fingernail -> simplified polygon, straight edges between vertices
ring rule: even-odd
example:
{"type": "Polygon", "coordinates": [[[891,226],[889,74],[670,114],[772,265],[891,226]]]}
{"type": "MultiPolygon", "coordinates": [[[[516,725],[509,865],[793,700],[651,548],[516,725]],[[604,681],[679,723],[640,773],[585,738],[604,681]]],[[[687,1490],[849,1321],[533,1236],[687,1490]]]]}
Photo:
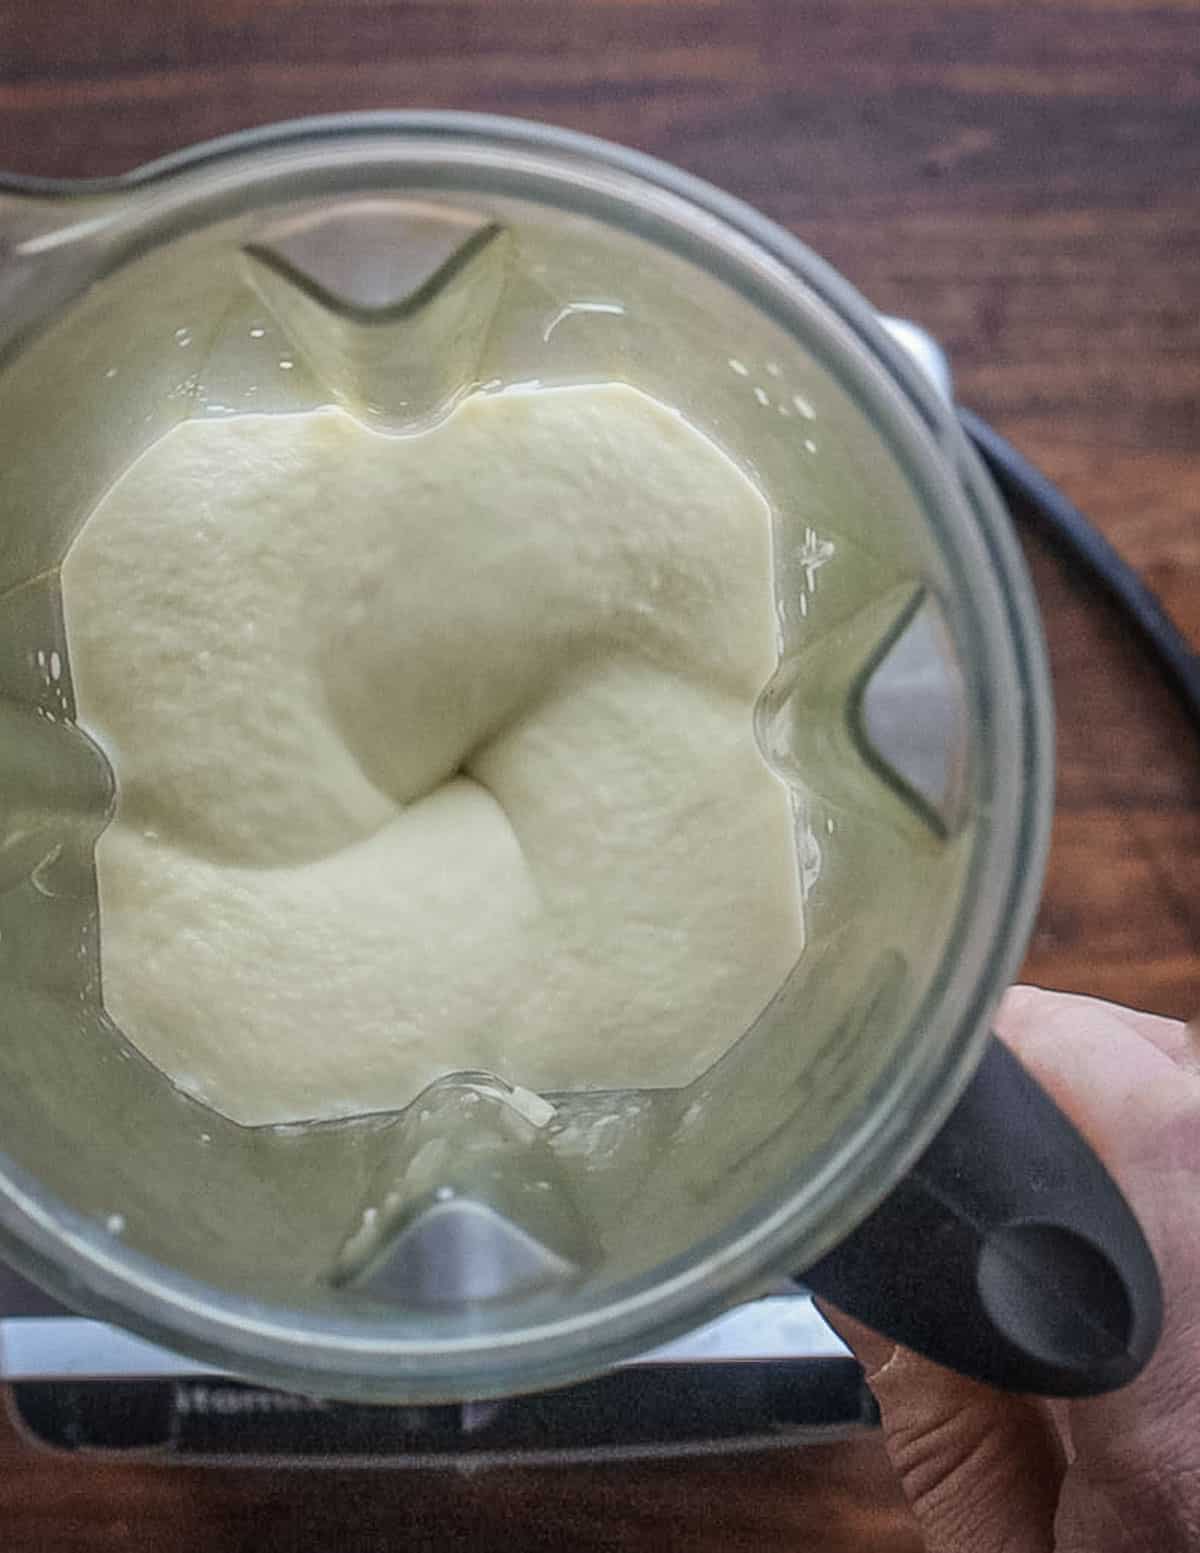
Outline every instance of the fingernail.
{"type": "Polygon", "coordinates": [[[817,1306],[821,1314],[850,1348],[863,1369],[869,1382],[895,1357],[898,1346],[894,1341],[865,1326],[826,1301],[817,1300],[817,1306]]]}

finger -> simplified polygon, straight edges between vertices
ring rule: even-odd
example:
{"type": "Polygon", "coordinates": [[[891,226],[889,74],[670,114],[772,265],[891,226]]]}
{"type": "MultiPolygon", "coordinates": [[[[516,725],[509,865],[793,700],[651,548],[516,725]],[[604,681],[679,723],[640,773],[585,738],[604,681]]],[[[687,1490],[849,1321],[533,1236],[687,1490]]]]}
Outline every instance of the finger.
{"type": "Polygon", "coordinates": [[[822,1298],[816,1298],[814,1302],[821,1314],[853,1352],[855,1358],[862,1368],[869,1384],[897,1353],[899,1346],[895,1341],[862,1324],[822,1298]]]}
{"type": "Polygon", "coordinates": [[[1014,986],[1007,993],[997,1014],[996,1025],[1002,1035],[1015,1030],[1017,1039],[1025,1026],[1042,1021],[1052,1011],[1064,1017],[1072,1013],[1079,1022],[1097,1018],[1117,1022],[1157,1048],[1181,1066],[1200,1074],[1200,1028],[1169,1017],[1128,1009],[1085,995],[1054,992],[1028,986],[1014,986]]]}
{"type": "Polygon", "coordinates": [[[1058,1433],[1042,1408],[1031,1400],[998,1393],[925,1360],[876,1333],[822,1301],[822,1312],[858,1357],[878,1403],[888,1452],[925,1538],[928,1553],[1049,1553],[1054,1545],[1054,1520],[1065,1464],[1058,1433]]]}
{"type": "Polygon", "coordinates": [[[1136,1211],[1155,1219],[1161,1202],[1156,1179],[1175,1166],[1200,1167],[1200,1143],[1194,1125],[1200,1094],[1198,1078],[1180,1066],[1174,1056],[1187,1038],[1183,1025],[1131,1012],[1097,1000],[1021,987],[1012,989],[1001,1005],[995,1022],[997,1031],[1101,1155],[1130,1195],[1136,1211]]]}

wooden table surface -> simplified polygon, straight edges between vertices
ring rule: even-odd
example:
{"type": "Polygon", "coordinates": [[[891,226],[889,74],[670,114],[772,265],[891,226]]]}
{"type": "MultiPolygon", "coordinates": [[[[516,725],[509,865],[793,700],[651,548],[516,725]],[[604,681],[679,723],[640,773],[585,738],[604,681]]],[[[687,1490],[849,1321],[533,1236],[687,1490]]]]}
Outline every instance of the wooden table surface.
{"type": "MultiPolygon", "coordinates": [[[[648,149],[737,193],[789,226],[854,280],[880,308],[918,318],[949,346],[962,400],[990,418],[1088,510],[1200,643],[1200,6],[1184,0],[491,0],[0,0],[0,167],[70,177],[115,172],[194,140],[290,116],[357,108],[452,106],[544,118],[648,149]]],[[[908,1551],[920,1546],[876,1442],[715,1462],[443,1475],[328,1474],[127,1467],[38,1456],[0,1430],[0,1544],[8,1553],[131,1550],[523,1548],[908,1551]]],[[[1200,747],[1123,623],[1034,538],[1028,545],[1051,644],[1060,728],[1058,808],[1048,889],[1027,965],[1030,978],[1185,1016],[1200,1006],[1200,747]]]]}

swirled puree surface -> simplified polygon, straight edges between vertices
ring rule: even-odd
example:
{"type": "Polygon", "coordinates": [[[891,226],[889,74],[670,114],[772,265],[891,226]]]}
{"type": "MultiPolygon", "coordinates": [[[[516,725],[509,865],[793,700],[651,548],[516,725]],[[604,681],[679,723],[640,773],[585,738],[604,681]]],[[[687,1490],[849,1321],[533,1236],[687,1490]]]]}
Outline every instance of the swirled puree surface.
{"type": "Polygon", "coordinates": [[[378,434],[340,410],[185,421],[130,466],[84,525],[63,566],[63,593],[80,722],[108,751],[118,778],[118,812],[97,846],[104,1001],[123,1032],[180,1087],[240,1123],[263,1124],[400,1108],[446,1072],[481,1068],[535,1090],[675,1085],[697,1076],[754,1020],[799,956],[802,928],[791,800],[756,748],[752,707],[776,664],[770,511],[760,491],[723,452],[679,415],[631,387],[612,384],[472,395],[433,429],[407,436],[378,434]]]}

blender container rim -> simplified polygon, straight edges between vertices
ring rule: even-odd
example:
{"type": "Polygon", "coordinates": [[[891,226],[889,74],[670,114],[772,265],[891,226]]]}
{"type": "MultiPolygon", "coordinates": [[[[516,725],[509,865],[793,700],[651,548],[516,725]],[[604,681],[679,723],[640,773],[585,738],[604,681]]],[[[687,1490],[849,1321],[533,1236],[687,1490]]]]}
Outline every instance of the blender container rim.
{"type": "MultiPolygon", "coordinates": [[[[912,481],[971,602],[975,650],[963,668],[980,685],[1007,686],[1010,698],[989,702],[982,723],[986,804],[959,915],[936,976],[889,1071],[890,1093],[872,1097],[820,1170],[807,1169],[672,1270],[643,1277],[634,1293],[529,1330],[429,1342],[391,1338],[378,1318],[331,1321],[221,1292],[118,1243],[6,1160],[0,1170],[0,1247],[8,1259],[69,1304],[207,1360],[298,1389],[315,1384],[345,1397],[430,1400],[506,1394],[575,1379],[700,1324],[807,1260],[816,1260],[876,1206],[926,1148],[966,1086],[985,1046],[991,1009],[1019,964],[1037,906],[1048,840],[1053,764],[1050,694],[1041,628],[1028,575],[1004,506],[943,397],[850,283],[795,238],[750,206],[669,165],[593,137],[515,119],[464,113],[416,112],[338,115],[290,121],[199,144],[115,178],[67,181],[0,175],[0,192],[58,203],[100,197],[112,220],[86,222],[85,244],[98,228],[105,248],[81,284],[127,260],[157,212],[155,191],[211,182],[221,194],[221,169],[258,168],[261,154],[298,148],[320,167],[322,149],[375,139],[394,154],[447,149],[488,176],[487,153],[510,152],[519,183],[538,156],[559,175],[619,175],[610,200],[642,234],[647,207],[680,226],[680,253],[723,274],[760,308],[768,305],[746,253],[767,264],[775,284],[816,298],[829,358],[821,360],[858,399],[912,481]]],[[[180,235],[198,208],[204,226],[203,200],[183,200],[172,214],[183,222],[154,235],[151,247],[180,235]]]]}

